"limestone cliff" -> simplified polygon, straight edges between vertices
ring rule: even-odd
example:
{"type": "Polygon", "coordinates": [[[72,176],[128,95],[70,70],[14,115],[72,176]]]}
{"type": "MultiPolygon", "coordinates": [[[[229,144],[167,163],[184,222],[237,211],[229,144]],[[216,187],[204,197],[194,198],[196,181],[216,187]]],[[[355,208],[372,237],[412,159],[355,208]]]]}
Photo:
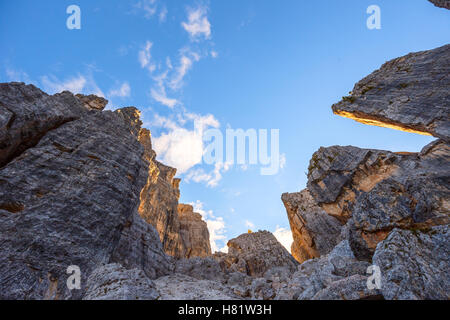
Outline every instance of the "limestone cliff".
{"type": "Polygon", "coordinates": [[[379,69],[357,83],[352,91],[350,96],[344,97],[342,101],[332,106],[333,112],[338,115],[350,118],[363,123],[417,133],[431,135],[450,141],[450,119],[448,109],[450,98],[449,90],[450,84],[450,44],[432,50],[413,53],[387,62],[379,69]]]}
{"type": "Polygon", "coordinates": [[[178,206],[178,212],[180,224],[180,235],[186,249],[184,256],[187,258],[196,257],[204,257],[211,256],[211,251],[208,228],[206,222],[202,220],[202,216],[198,213],[194,212],[192,205],[180,204],[178,206]]]}
{"type": "Polygon", "coordinates": [[[279,296],[292,294],[294,290],[299,290],[298,299],[353,299],[382,297],[388,299],[450,299],[450,278],[444,270],[450,267],[449,255],[450,245],[448,240],[450,217],[450,147],[449,143],[450,113],[449,79],[450,45],[432,50],[411,54],[388,62],[372,74],[357,83],[351,95],[331,107],[335,113],[371,125],[378,125],[411,132],[434,135],[439,138],[416,153],[410,153],[337,146],[321,148],[313,155],[309,165],[307,189],[298,193],[284,194],[282,199],[287,211],[294,239],[292,253],[302,264],[298,272],[292,276],[285,291],[279,292],[279,296]],[[363,272],[365,265],[374,264],[380,268],[383,284],[380,289],[370,292],[363,284],[367,276],[363,272]],[[336,277],[343,265],[345,278],[336,277]],[[328,267],[335,270],[330,275],[328,267]]]}

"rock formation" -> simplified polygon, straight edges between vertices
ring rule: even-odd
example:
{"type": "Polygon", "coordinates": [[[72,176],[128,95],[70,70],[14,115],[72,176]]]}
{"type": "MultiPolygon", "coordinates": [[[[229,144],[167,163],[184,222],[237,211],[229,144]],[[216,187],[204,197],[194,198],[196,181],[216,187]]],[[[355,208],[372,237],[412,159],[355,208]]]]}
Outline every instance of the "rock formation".
{"type": "Polygon", "coordinates": [[[194,213],[192,205],[180,204],[178,206],[178,212],[180,224],[180,231],[181,237],[186,249],[184,256],[187,258],[196,257],[204,257],[211,256],[211,249],[209,239],[209,231],[206,222],[202,220],[202,216],[198,213],[194,213]]]}
{"type": "Polygon", "coordinates": [[[276,239],[274,235],[267,231],[260,231],[258,232],[243,234],[236,238],[231,240],[227,243],[228,249],[228,254],[223,254],[217,253],[214,258],[221,264],[223,268],[253,276],[263,276],[266,271],[274,267],[285,267],[291,270],[295,270],[298,264],[289,253],[276,239]]]}
{"type": "Polygon", "coordinates": [[[368,124],[379,125],[419,133],[431,134],[438,138],[417,153],[410,153],[336,146],[321,148],[313,155],[309,165],[307,188],[299,193],[283,194],[282,199],[287,211],[294,239],[292,251],[297,260],[303,263],[282,291],[277,294],[278,298],[290,298],[294,291],[299,290],[291,298],[308,299],[372,299],[376,298],[395,299],[450,299],[450,277],[443,271],[450,268],[450,245],[447,238],[450,220],[450,166],[449,126],[450,104],[449,87],[450,45],[432,50],[411,54],[388,62],[372,74],[356,84],[351,96],[332,106],[334,113],[368,124]],[[368,279],[364,269],[371,264],[379,266],[382,277],[381,290],[368,290],[364,282],[368,279]],[[341,272],[335,266],[334,259],[340,259],[341,272]]]}
{"type": "Polygon", "coordinates": [[[438,7],[445,8],[450,10],[450,0],[428,0],[436,6],[438,7]]]}
{"type": "MultiPolygon", "coordinates": [[[[332,107],[336,114],[366,123],[435,136],[439,138],[416,153],[398,153],[389,151],[337,146],[319,149],[310,160],[307,188],[301,192],[282,194],[293,235],[292,255],[267,231],[244,234],[228,242],[228,253],[211,253],[207,225],[190,205],[179,204],[179,179],[174,178],[177,170],[158,162],[152,148],[150,131],[141,127],[138,110],[133,107],[103,112],[108,100],[92,95],[74,95],[68,91],[49,96],[34,86],[21,83],[1,83],[0,91],[0,299],[83,299],[88,300],[127,299],[315,299],[450,299],[450,241],[449,236],[450,206],[449,85],[450,49],[448,45],[434,50],[410,54],[391,61],[358,83],[350,96],[332,107]],[[81,271],[79,289],[68,286],[74,265],[81,271]],[[369,273],[379,267],[381,287],[371,288],[369,273]]],[[[448,1],[431,1],[437,5],[448,8],[448,1]]]]}
{"type": "Polygon", "coordinates": [[[446,45],[437,49],[409,54],[403,57],[394,59],[386,63],[379,69],[357,83],[352,91],[350,96],[344,97],[342,101],[332,106],[333,112],[338,115],[356,120],[363,123],[396,129],[411,132],[432,135],[443,139],[448,142],[450,141],[450,123],[448,111],[448,106],[450,102],[450,96],[448,88],[450,87],[450,45],[446,45]]]}

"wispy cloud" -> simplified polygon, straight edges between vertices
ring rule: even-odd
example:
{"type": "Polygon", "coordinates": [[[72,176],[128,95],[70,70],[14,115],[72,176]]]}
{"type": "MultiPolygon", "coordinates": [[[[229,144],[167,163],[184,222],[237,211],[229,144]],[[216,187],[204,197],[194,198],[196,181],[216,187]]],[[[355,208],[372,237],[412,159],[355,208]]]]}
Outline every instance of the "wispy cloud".
{"type": "Polygon", "coordinates": [[[146,41],[146,43],[143,49],[139,51],[138,56],[138,60],[142,68],[145,68],[152,72],[156,69],[156,65],[152,62],[151,51],[151,49],[153,45],[153,43],[149,41],[146,41]]]}
{"type": "Polygon", "coordinates": [[[152,18],[155,14],[157,10],[156,0],[141,0],[136,3],[135,3],[133,7],[134,7],[135,11],[139,11],[143,12],[145,18],[148,19],[152,18]]]}
{"type": "Polygon", "coordinates": [[[129,97],[131,92],[131,90],[130,85],[126,82],[124,82],[119,88],[113,89],[108,92],[108,97],[121,97],[119,98],[129,97]]]}
{"type": "Polygon", "coordinates": [[[33,83],[33,82],[30,77],[27,73],[21,70],[16,70],[12,68],[7,67],[5,71],[8,81],[12,81],[28,83],[33,83]]]}
{"type": "Polygon", "coordinates": [[[192,41],[197,41],[203,38],[208,40],[211,36],[211,25],[207,17],[207,10],[204,6],[200,6],[194,9],[192,8],[187,8],[188,17],[187,15],[188,21],[186,22],[182,22],[182,27],[188,32],[190,36],[192,41]]]}

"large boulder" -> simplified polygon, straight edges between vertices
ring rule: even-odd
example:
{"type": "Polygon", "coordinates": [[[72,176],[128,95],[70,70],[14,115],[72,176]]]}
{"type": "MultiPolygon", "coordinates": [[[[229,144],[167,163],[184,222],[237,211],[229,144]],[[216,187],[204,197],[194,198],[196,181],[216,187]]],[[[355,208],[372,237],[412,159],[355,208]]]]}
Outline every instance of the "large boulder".
{"type": "Polygon", "coordinates": [[[450,267],[450,236],[449,225],[433,227],[427,230],[406,230],[396,229],[390,233],[387,239],[378,244],[373,260],[374,264],[380,268],[381,274],[381,292],[386,299],[414,300],[421,299],[431,299],[450,300],[450,277],[449,273],[450,267]]]}
{"type": "MultiPolygon", "coordinates": [[[[357,83],[352,91],[350,96],[344,97],[342,101],[332,106],[333,112],[338,115],[356,120],[362,123],[429,135],[441,138],[450,142],[450,96],[448,88],[450,87],[450,45],[445,45],[436,49],[408,54],[385,63],[377,70],[357,83]]],[[[448,1],[434,2],[448,8],[448,1]]]]}
{"type": "MultiPolygon", "coordinates": [[[[298,207],[306,207],[306,203],[317,203],[318,208],[347,225],[350,243],[358,258],[370,261],[378,243],[386,238],[391,230],[396,227],[407,228],[425,228],[435,225],[441,225],[450,223],[449,207],[450,189],[448,163],[450,148],[444,140],[436,140],[428,145],[419,153],[396,153],[387,151],[335,146],[327,148],[321,148],[314,154],[310,164],[308,178],[308,191],[315,200],[299,201],[298,207]]],[[[316,220],[312,219],[311,226],[315,222],[324,220],[320,210],[316,210],[316,220]]],[[[322,235],[316,233],[319,239],[327,239],[322,235]]],[[[306,224],[305,231],[312,228],[306,224]]],[[[327,229],[322,222],[322,230],[327,229]]]]}
{"type": "Polygon", "coordinates": [[[282,200],[286,209],[291,228],[294,241],[291,247],[291,252],[295,259],[301,263],[309,259],[329,253],[341,240],[342,224],[338,219],[326,213],[317,203],[313,198],[308,190],[306,189],[298,193],[286,193],[282,195],[282,200]]]}
{"type": "Polygon", "coordinates": [[[243,234],[238,237],[231,240],[227,243],[228,249],[228,254],[223,253],[215,254],[214,257],[221,265],[224,271],[239,272],[255,277],[262,277],[266,271],[274,267],[281,266],[286,267],[292,272],[296,270],[298,263],[292,256],[277,240],[273,234],[267,231],[259,231],[259,232],[243,234]]]}

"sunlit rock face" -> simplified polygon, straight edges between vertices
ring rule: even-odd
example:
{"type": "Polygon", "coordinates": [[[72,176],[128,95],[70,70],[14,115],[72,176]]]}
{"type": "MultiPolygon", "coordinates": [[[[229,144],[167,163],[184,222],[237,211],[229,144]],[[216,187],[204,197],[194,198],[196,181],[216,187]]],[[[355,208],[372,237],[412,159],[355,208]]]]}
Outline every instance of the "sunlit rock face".
{"type": "Polygon", "coordinates": [[[139,209],[139,213],[146,221],[154,226],[158,232],[165,251],[170,255],[179,258],[184,257],[186,249],[180,235],[180,224],[178,214],[178,206],[179,190],[178,188],[179,180],[174,178],[176,173],[176,169],[164,165],[155,159],[156,155],[152,148],[150,134],[149,130],[143,129],[139,135],[139,140],[144,147],[144,157],[148,162],[148,177],[147,182],[140,195],[141,199],[139,209]]]}
{"type": "MultiPolygon", "coordinates": [[[[349,96],[332,106],[333,112],[338,115],[356,120],[362,123],[396,129],[404,131],[434,136],[450,142],[450,97],[448,88],[450,87],[450,44],[433,50],[411,53],[405,56],[394,59],[384,64],[377,70],[357,83],[349,96]]],[[[443,5],[448,5],[448,0],[443,5]]]]}
{"type": "Polygon", "coordinates": [[[180,204],[178,206],[178,210],[180,225],[180,230],[181,238],[186,249],[184,257],[188,258],[195,257],[204,257],[211,256],[211,251],[208,228],[206,222],[202,220],[202,216],[198,213],[194,212],[192,205],[180,204]]]}
{"type": "Polygon", "coordinates": [[[428,0],[436,6],[438,7],[445,8],[450,10],[450,0],[428,0]]]}
{"type": "Polygon", "coordinates": [[[302,262],[329,253],[340,240],[341,231],[343,224],[336,218],[326,213],[317,203],[313,198],[307,189],[297,193],[286,193],[281,196],[286,209],[292,232],[294,241],[291,247],[292,254],[298,262],[302,262]]]}
{"type": "Polygon", "coordinates": [[[145,221],[153,225],[159,233],[160,239],[166,253],[177,258],[205,257],[211,255],[209,239],[209,233],[206,224],[198,213],[193,212],[192,206],[179,204],[178,201],[180,194],[179,187],[180,179],[174,178],[177,170],[163,164],[156,160],[156,154],[152,148],[150,132],[146,129],[142,129],[139,133],[139,140],[144,148],[144,158],[148,163],[148,177],[147,182],[140,195],[141,200],[139,208],[139,212],[145,221]]]}

